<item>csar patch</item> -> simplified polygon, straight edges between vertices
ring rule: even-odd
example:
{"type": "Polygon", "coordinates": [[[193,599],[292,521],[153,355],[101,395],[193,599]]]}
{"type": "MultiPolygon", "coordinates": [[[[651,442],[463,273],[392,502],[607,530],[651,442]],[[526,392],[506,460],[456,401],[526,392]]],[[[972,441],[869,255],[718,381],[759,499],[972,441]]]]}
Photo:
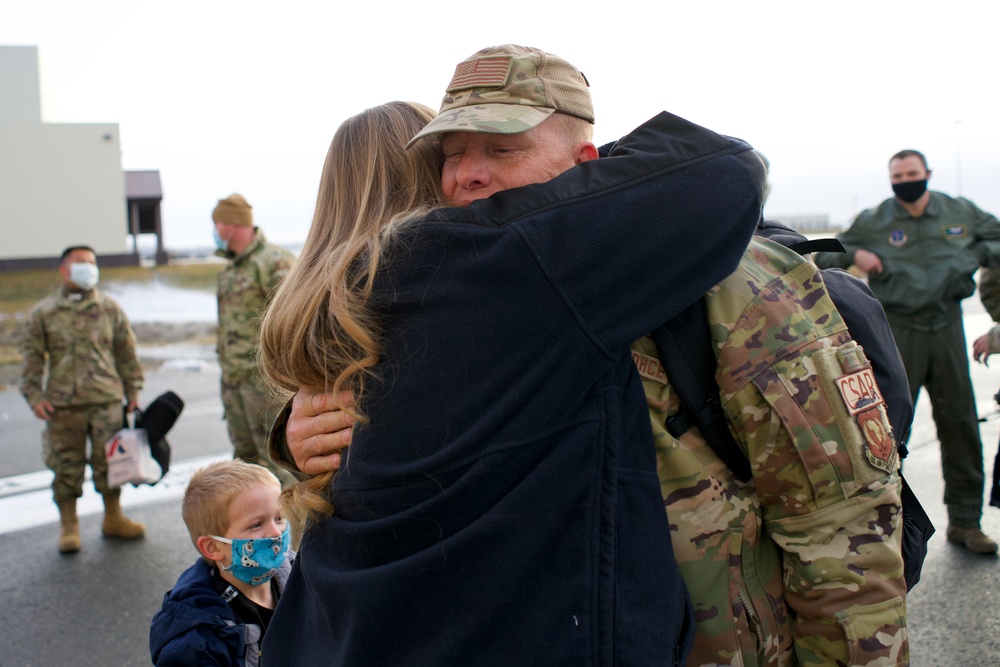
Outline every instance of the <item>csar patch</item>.
{"type": "Polygon", "coordinates": [[[896,464],[897,450],[885,410],[885,402],[875,379],[873,370],[869,366],[837,378],[836,383],[848,411],[855,419],[864,439],[865,445],[865,457],[872,466],[886,472],[892,472],[896,464]]]}
{"type": "Polygon", "coordinates": [[[872,369],[869,366],[857,371],[837,378],[836,383],[849,413],[853,416],[871,407],[885,404],[872,369]]]}
{"type": "Polygon", "coordinates": [[[888,241],[893,247],[902,247],[908,241],[906,233],[901,229],[896,229],[891,231],[888,241]]]}

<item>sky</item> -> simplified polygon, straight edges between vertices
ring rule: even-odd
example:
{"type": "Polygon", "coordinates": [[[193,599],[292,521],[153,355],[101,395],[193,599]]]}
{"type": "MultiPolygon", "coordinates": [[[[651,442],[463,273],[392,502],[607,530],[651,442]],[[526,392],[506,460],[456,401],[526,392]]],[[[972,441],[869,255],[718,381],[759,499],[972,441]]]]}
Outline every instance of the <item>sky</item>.
{"type": "Polygon", "coordinates": [[[432,4],[391,0],[370,1],[144,0],[0,0],[0,45],[36,46],[39,52],[43,121],[55,123],[119,123],[124,169],[159,170],[164,192],[162,205],[164,237],[168,249],[211,245],[210,214],[218,199],[239,191],[253,206],[255,221],[272,241],[301,244],[311,223],[320,171],[332,135],[342,121],[365,108],[398,98],[437,107],[456,64],[483,47],[510,42],[538,47],[564,57],[586,73],[594,100],[597,144],[614,140],[662,110],[751,143],[771,161],[771,193],[766,209],[768,217],[819,214],[846,226],[857,212],[891,196],[886,163],[894,152],[911,147],[926,153],[932,173],[930,188],[968,197],[984,209],[1000,215],[1000,126],[996,118],[1000,93],[995,72],[1000,60],[995,44],[1000,5],[981,1],[849,0],[833,3],[806,0],[632,1],[432,4]]]}

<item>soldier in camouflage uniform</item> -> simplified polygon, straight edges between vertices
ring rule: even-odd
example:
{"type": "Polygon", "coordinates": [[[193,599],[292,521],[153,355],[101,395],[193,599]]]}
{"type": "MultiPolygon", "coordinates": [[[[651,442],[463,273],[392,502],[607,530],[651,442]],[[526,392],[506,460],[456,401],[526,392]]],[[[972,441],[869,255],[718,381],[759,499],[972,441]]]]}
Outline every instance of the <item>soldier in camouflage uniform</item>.
{"type": "MultiPolygon", "coordinates": [[[[1000,270],[988,269],[982,269],[980,273],[979,288],[981,301],[988,312],[995,322],[1000,322],[1000,270]]],[[[985,334],[975,340],[973,346],[973,355],[976,361],[988,365],[987,360],[989,355],[1000,352],[1000,325],[995,325],[985,334]]],[[[999,447],[994,462],[992,485],[989,504],[995,507],[1000,507],[1000,449],[999,447]]]]}
{"type": "Polygon", "coordinates": [[[30,312],[22,345],[21,392],[37,417],[47,422],[43,442],[45,464],[54,471],[53,495],[60,512],[61,530],[58,549],[64,553],[78,552],[81,545],[75,501],[82,495],[85,469],[88,461],[92,469],[94,486],[103,497],[105,509],[102,531],[105,536],[132,539],[144,536],[144,526],[127,518],[121,511],[120,489],[108,487],[105,445],[123,425],[122,402],[127,399],[129,412],[135,409],[143,382],[143,374],[136,354],[134,333],[120,306],[95,287],[99,278],[94,250],[85,246],[73,246],[63,252],[59,270],[64,283],[58,292],[38,303],[30,312]],[[89,459],[87,453],[87,436],[92,444],[89,459]]]}
{"type": "Polygon", "coordinates": [[[230,438],[234,446],[234,457],[268,467],[286,487],[294,480],[288,473],[272,463],[265,447],[268,430],[285,398],[274,396],[264,384],[259,372],[255,357],[259,339],[259,324],[269,299],[292,265],[295,257],[287,250],[266,242],[263,232],[254,227],[251,207],[241,195],[234,194],[219,201],[211,216],[215,226],[214,234],[219,255],[230,260],[230,264],[219,273],[217,294],[219,319],[217,349],[222,372],[221,393],[230,438]]]}
{"type": "Polygon", "coordinates": [[[632,344],[633,357],[643,378],[656,445],[663,498],[671,526],[673,547],[694,604],[697,623],[695,644],[687,665],[908,665],[903,563],[900,548],[901,510],[899,464],[883,404],[851,416],[850,402],[837,387],[841,378],[871,379],[866,358],[847,332],[814,267],[791,250],[765,240],[753,240],[739,269],[706,295],[706,308],[719,361],[717,375],[730,428],[752,464],[753,481],[741,483],[694,428],[677,439],[666,432],[665,421],[678,412],[679,403],[660,364],[655,344],[648,336],[632,344]]]}
{"type": "MultiPolygon", "coordinates": [[[[848,334],[844,322],[826,294],[817,269],[791,250],[764,240],[754,240],[737,271],[705,296],[719,361],[719,382],[731,427],[752,462],[754,478],[748,485],[738,481],[694,429],[677,440],[665,432],[665,419],[677,412],[678,402],[662,370],[654,343],[647,337],[633,343],[633,356],[644,382],[658,454],[658,469],[675,555],[695,606],[696,635],[687,665],[908,665],[903,565],[900,542],[901,516],[899,465],[883,405],[874,405],[851,416],[836,381],[859,373],[868,380],[867,360],[848,334]]],[[[348,437],[320,438],[337,424],[351,425],[342,415],[316,417],[316,406],[336,406],[333,395],[301,393],[271,432],[271,453],[294,469],[293,459],[313,461],[310,473],[326,472],[339,464],[337,451],[308,451],[318,443],[347,442],[348,437]],[[299,439],[286,443],[285,436],[294,431],[299,439]]],[[[441,123],[459,130],[491,131],[490,102],[532,96],[511,83],[486,95],[450,88],[441,107],[441,123]]],[[[526,116],[544,112],[544,99],[523,110],[526,116]]],[[[454,78],[476,70],[461,64],[454,78]]],[[[434,131],[434,122],[414,139],[434,131]]]]}
{"type": "MultiPolygon", "coordinates": [[[[648,335],[632,344],[633,359],[643,379],[657,451],[658,469],[674,552],[693,602],[697,626],[688,665],[908,665],[908,650],[901,537],[901,487],[898,457],[883,403],[851,415],[855,402],[837,386],[854,378],[874,382],[864,352],[852,341],[814,266],[786,247],[761,239],[754,239],[737,271],[706,295],[706,307],[719,360],[717,377],[730,427],[752,464],[753,481],[741,483],[694,428],[677,439],[666,432],[665,421],[678,412],[679,403],[661,366],[655,344],[648,335]]],[[[272,434],[271,448],[293,467],[281,422],[272,434]]]]}
{"type": "MultiPolygon", "coordinates": [[[[979,293],[982,304],[995,322],[1000,322],[1000,270],[985,268],[979,271],[979,293]]],[[[1000,352],[1000,325],[995,325],[986,333],[975,340],[973,346],[973,356],[977,362],[986,363],[989,355],[1000,352]]]]}

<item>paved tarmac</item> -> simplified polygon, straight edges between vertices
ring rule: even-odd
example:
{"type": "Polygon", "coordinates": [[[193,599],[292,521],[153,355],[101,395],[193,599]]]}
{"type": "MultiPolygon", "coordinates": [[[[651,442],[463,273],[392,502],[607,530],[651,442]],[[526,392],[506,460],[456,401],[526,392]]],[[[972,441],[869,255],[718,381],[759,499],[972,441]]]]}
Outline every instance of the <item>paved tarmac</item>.
{"type": "MultiPolygon", "coordinates": [[[[230,456],[219,397],[219,373],[209,346],[143,350],[144,358],[158,355],[172,361],[148,373],[144,403],[170,388],[186,401],[184,412],[169,437],[175,455],[170,475],[154,487],[126,488],[122,497],[128,515],[147,524],[147,538],[131,543],[100,538],[101,504],[91,488],[81,503],[82,552],[63,557],[56,551],[57,516],[48,487],[52,476],[41,466],[39,437],[42,429],[14,388],[0,393],[0,518],[0,550],[10,565],[0,582],[0,667],[148,665],[148,625],[165,592],[196,556],[180,517],[179,499],[191,471],[206,461],[230,456]]],[[[940,532],[932,539],[921,582],[908,598],[910,647],[913,665],[1000,665],[1000,563],[996,557],[976,556],[945,541],[946,514],[942,502],[939,447],[926,400],[920,400],[905,470],[908,478],[940,532]]],[[[1000,415],[992,398],[1000,383],[1000,356],[991,370],[973,363],[972,371],[982,416],[989,417],[981,426],[989,478],[1000,432],[1000,415]]],[[[989,327],[988,316],[974,310],[965,317],[970,341],[989,327]]],[[[1000,538],[1000,509],[985,507],[983,525],[988,533],[1000,538]]]]}

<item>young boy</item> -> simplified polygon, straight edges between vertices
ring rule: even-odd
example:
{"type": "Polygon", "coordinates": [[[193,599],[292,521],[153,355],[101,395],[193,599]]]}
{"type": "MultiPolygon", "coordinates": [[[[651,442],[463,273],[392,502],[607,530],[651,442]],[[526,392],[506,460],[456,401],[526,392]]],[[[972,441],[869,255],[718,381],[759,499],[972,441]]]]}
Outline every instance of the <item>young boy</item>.
{"type": "Polygon", "coordinates": [[[183,519],[201,558],[180,576],[172,590],[165,595],[162,608],[152,619],[150,634],[150,651],[154,665],[226,665],[249,667],[259,664],[261,642],[289,574],[295,553],[289,552],[290,530],[279,504],[281,486],[277,478],[265,468],[238,460],[217,462],[195,472],[188,485],[182,504],[183,519]]]}

